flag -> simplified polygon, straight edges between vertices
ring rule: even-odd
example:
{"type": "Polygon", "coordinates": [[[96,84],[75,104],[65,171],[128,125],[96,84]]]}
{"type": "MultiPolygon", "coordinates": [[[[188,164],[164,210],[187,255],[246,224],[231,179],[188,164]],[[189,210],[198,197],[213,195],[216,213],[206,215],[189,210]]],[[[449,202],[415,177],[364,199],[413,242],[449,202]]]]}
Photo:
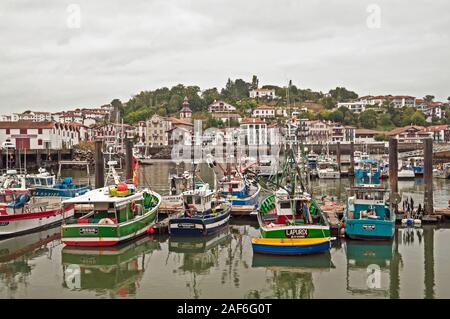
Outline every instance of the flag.
{"type": "Polygon", "coordinates": [[[132,159],[132,163],[133,177],[133,183],[137,188],[138,184],[138,178],[139,180],[138,173],[139,165],[137,160],[133,155],[132,159]]]}

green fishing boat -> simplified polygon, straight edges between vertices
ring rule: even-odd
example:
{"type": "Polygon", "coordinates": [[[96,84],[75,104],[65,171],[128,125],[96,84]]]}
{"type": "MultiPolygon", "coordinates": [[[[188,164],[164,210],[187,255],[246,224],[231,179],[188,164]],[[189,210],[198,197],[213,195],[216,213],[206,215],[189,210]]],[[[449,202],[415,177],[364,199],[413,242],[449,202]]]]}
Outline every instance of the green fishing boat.
{"type": "Polygon", "coordinates": [[[131,184],[120,183],[112,187],[105,187],[91,191],[81,196],[63,201],[63,205],[74,205],[74,217],[66,221],[62,228],[61,238],[63,243],[72,246],[112,246],[125,241],[130,240],[146,233],[155,223],[157,219],[157,212],[161,202],[161,196],[155,192],[150,190],[136,191],[135,187],[131,184]]]}
{"type": "Polygon", "coordinates": [[[262,238],[326,238],[330,237],[330,228],[328,222],[322,213],[319,207],[311,196],[307,192],[290,194],[284,189],[279,190],[268,196],[264,199],[258,211],[258,220],[262,238]]]}

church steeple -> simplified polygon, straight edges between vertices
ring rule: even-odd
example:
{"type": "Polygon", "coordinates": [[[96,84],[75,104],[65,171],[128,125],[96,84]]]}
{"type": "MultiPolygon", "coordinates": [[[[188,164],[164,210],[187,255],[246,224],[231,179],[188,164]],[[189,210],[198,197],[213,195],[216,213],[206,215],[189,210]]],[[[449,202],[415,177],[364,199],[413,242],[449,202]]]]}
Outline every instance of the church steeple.
{"type": "Polygon", "coordinates": [[[180,111],[180,119],[186,119],[191,120],[192,116],[192,111],[189,106],[188,98],[186,96],[183,101],[182,107],[180,111]]]}

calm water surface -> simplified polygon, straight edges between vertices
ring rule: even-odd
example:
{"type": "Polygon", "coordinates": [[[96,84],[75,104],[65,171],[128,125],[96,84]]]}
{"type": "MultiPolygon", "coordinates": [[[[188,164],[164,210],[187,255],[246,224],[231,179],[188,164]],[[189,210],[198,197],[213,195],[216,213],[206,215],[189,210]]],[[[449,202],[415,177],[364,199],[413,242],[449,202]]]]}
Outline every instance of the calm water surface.
{"type": "MultiPolygon", "coordinates": [[[[393,242],[381,242],[339,241],[328,254],[303,257],[270,257],[253,255],[249,238],[259,235],[256,221],[246,218],[234,218],[228,228],[213,237],[188,240],[173,239],[165,236],[143,237],[136,241],[108,250],[84,249],[64,247],[60,241],[58,228],[15,238],[0,241],[0,297],[7,298],[251,298],[450,298],[450,226],[446,225],[424,227],[420,229],[397,229],[393,242]]],[[[169,172],[174,169],[174,164],[160,163],[142,168],[141,182],[164,194],[169,172]]],[[[314,181],[313,190],[316,196],[329,195],[345,202],[350,181],[346,179],[338,181],[314,181]]],[[[399,182],[399,187],[405,196],[413,196],[416,203],[422,202],[423,192],[422,179],[409,182],[399,182]]],[[[449,198],[450,181],[435,180],[434,193],[436,206],[445,206],[449,198]]],[[[212,174],[204,166],[200,171],[206,181],[212,181],[212,174]]],[[[76,172],[66,172],[72,175],[76,172]]]]}

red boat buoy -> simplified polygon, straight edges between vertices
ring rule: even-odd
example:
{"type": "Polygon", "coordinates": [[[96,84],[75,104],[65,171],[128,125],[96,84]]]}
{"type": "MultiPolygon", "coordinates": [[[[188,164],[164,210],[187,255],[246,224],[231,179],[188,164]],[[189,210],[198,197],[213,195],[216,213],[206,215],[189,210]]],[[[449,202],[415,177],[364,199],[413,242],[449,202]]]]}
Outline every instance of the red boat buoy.
{"type": "Polygon", "coordinates": [[[149,227],[148,229],[147,227],[147,234],[151,234],[155,233],[155,229],[153,227],[149,227]]]}

